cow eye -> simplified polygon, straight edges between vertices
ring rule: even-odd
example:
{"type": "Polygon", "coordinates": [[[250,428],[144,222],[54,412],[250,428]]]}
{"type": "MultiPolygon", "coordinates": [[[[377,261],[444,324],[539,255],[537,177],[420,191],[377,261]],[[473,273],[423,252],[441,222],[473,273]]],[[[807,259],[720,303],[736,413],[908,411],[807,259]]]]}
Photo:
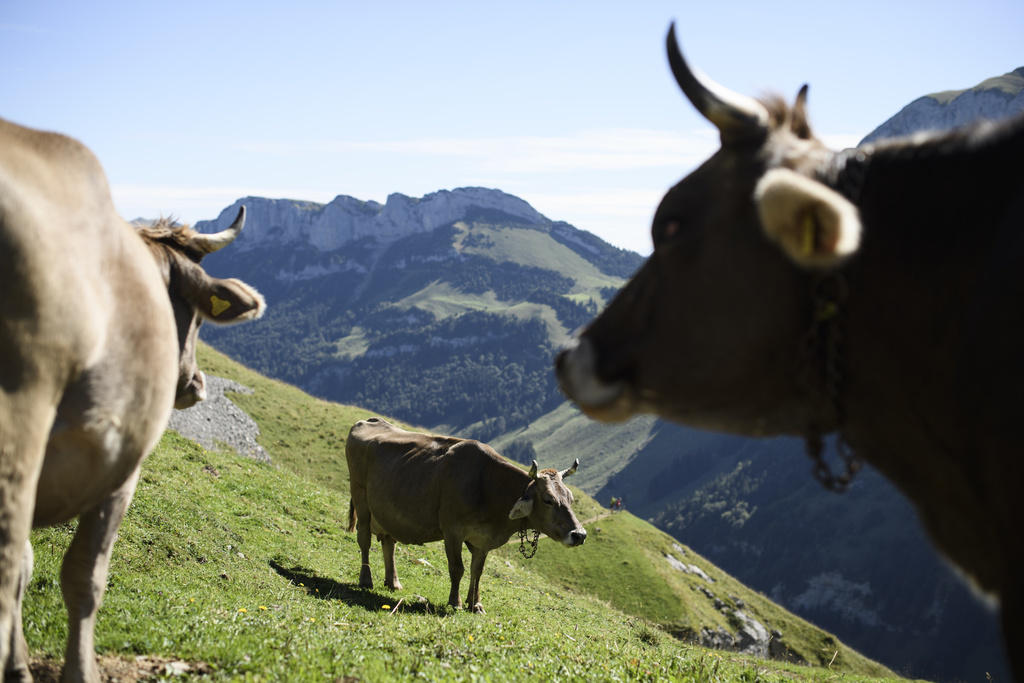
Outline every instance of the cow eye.
{"type": "Polygon", "coordinates": [[[554,503],[553,499],[547,496],[542,496],[542,502],[547,505],[553,505],[554,503]]]}
{"type": "Polygon", "coordinates": [[[670,219],[657,225],[652,233],[653,243],[656,250],[663,250],[667,248],[681,248],[685,251],[695,251],[700,237],[700,231],[695,229],[694,225],[689,224],[685,225],[678,219],[670,219]]]}

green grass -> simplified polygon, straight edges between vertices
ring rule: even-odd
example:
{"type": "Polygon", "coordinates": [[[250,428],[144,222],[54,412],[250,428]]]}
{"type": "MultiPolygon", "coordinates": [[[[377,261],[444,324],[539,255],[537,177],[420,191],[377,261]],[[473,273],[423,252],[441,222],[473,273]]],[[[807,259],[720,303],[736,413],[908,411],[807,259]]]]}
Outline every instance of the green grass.
{"type": "Polygon", "coordinates": [[[602,488],[613,475],[627,465],[649,441],[656,419],[649,416],[634,417],[628,423],[611,425],[594,421],[584,415],[572,404],[565,402],[549,413],[532,422],[527,428],[508,433],[495,440],[492,444],[500,452],[503,447],[520,438],[526,438],[533,444],[538,454],[574,452],[580,455],[581,466],[572,483],[589,491],[596,491],[602,488]]]}
{"type": "MultiPolygon", "coordinates": [[[[480,589],[487,615],[456,612],[447,607],[448,579],[442,544],[398,547],[397,568],[405,589],[397,592],[358,589],[359,554],[354,534],[345,533],[348,499],[343,447],[349,425],[369,412],[313,399],[292,387],[258,376],[204,346],[200,357],[206,371],[236,379],[256,389],[252,396],[231,395],[262,426],[261,442],[275,460],[272,466],[206,450],[169,431],[144,465],[141,482],[115,547],[105,601],[99,615],[95,640],[99,653],[129,658],[142,654],[206,663],[211,680],[317,681],[353,677],[370,681],[421,678],[428,680],[625,680],[732,681],[863,680],[890,673],[842,647],[831,669],[775,663],[692,647],[667,634],[689,624],[726,623],[702,595],[694,602],[690,576],[671,570],[660,556],[672,540],[624,512],[589,524],[591,535],[584,547],[568,549],[543,539],[537,557],[525,561],[511,544],[490,556],[480,589]]],[[[32,656],[62,658],[67,622],[59,589],[59,565],[74,524],[33,532],[37,566],[27,593],[24,622],[32,656]]],[[[752,613],[781,629],[787,642],[798,643],[800,621],[776,607],[771,610],[713,566],[688,551],[686,559],[716,577],[715,592],[743,595],[752,613]]],[[[578,492],[577,514],[584,520],[605,513],[597,503],[578,492]]],[[[808,625],[807,659],[813,663],[814,640],[829,636],[808,625]]],[[[370,559],[379,586],[384,573],[378,544],[370,559]]]]}
{"type": "Polygon", "coordinates": [[[456,248],[464,253],[484,255],[498,262],[511,262],[553,271],[574,280],[575,284],[571,294],[584,294],[599,301],[603,299],[595,292],[602,287],[621,287],[625,280],[604,273],[578,254],[545,233],[537,230],[527,230],[476,223],[469,224],[461,222],[455,226],[459,231],[456,240],[456,248]],[[480,247],[463,246],[462,241],[470,233],[479,238],[484,237],[488,245],[480,247]]]}
{"type": "MultiPolygon", "coordinates": [[[[470,311],[504,314],[520,319],[540,319],[545,324],[551,344],[558,346],[568,341],[570,337],[570,331],[559,321],[555,312],[550,306],[529,302],[510,303],[499,301],[494,291],[487,291],[480,294],[471,294],[458,291],[450,283],[432,282],[424,288],[405,298],[396,302],[394,306],[403,310],[414,307],[431,313],[438,319],[453,317],[470,311]]],[[[338,342],[340,350],[349,355],[356,355],[365,351],[365,346],[357,353],[359,341],[365,343],[365,338],[349,336],[338,342]]]]}

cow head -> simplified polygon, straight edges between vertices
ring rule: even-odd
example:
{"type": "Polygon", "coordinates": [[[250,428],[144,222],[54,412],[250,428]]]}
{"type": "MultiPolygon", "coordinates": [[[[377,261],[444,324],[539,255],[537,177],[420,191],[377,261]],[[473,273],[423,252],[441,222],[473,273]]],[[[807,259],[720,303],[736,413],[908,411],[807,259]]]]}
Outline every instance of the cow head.
{"type": "Polygon", "coordinates": [[[592,418],[614,422],[645,411],[696,426],[748,434],[801,433],[810,421],[824,426],[830,417],[810,414],[821,409],[802,397],[800,371],[802,342],[812,321],[811,287],[815,277],[838,267],[856,251],[861,228],[856,206],[821,180],[833,173],[842,156],[828,150],[811,132],[806,113],[806,85],[791,108],[778,99],[759,101],[728,91],[688,67],[676,43],[673,26],[666,40],[671,71],[690,102],[720,131],[721,149],[668,192],[655,213],[652,228],[654,251],[647,262],[569,349],[558,355],[556,369],[562,390],[592,418]]]}
{"type": "Polygon", "coordinates": [[[203,257],[228,245],[237,237],[245,222],[245,209],[243,205],[231,226],[220,232],[212,234],[199,233],[186,226],[174,226],[168,221],[161,221],[151,227],[139,229],[139,233],[150,248],[163,275],[176,321],[179,346],[179,374],[174,408],[187,408],[206,398],[205,375],[197,366],[195,355],[199,327],[204,319],[220,324],[231,324],[260,318],[265,310],[265,300],[255,289],[238,279],[222,279],[209,276],[199,264],[203,257]]]}
{"type": "Polygon", "coordinates": [[[580,545],[585,541],[587,533],[575,516],[571,509],[574,499],[572,492],[564,485],[563,479],[576,472],[579,462],[577,458],[571,467],[562,471],[551,469],[538,470],[538,464],[534,460],[529,473],[530,481],[523,495],[517,500],[509,514],[510,519],[528,519],[530,527],[538,530],[570,547],[580,545]]]}

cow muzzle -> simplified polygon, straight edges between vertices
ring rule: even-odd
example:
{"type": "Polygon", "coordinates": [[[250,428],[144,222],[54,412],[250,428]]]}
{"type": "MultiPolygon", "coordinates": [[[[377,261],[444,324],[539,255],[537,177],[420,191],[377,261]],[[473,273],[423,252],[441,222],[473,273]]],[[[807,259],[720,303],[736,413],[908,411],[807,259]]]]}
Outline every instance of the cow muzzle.
{"type": "Polygon", "coordinates": [[[580,528],[569,533],[567,540],[563,543],[569,547],[573,547],[581,545],[585,542],[587,535],[586,529],[580,528]]]}
{"type": "Polygon", "coordinates": [[[184,385],[178,392],[176,398],[174,407],[179,410],[188,408],[202,401],[206,400],[207,396],[205,374],[200,370],[196,370],[189,382],[184,385]]]}
{"type": "Polygon", "coordinates": [[[629,385],[624,380],[604,381],[597,374],[597,352],[588,338],[582,337],[558,354],[555,361],[555,372],[561,389],[570,400],[574,401],[585,414],[594,419],[606,422],[614,422],[626,420],[636,412],[629,385]]]}

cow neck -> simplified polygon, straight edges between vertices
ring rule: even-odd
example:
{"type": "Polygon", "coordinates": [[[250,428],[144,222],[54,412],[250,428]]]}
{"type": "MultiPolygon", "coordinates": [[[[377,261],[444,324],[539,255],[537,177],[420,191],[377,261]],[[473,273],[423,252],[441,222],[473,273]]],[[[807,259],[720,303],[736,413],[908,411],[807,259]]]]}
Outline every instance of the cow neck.
{"type": "Polygon", "coordinates": [[[839,151],[833,155],[829,164],[817,174],[817,179],[838,192],[858,207],[861,197],[870,160],[870,155],[866,150],[859,148],[853,148],[839,151]]]}
{"type": "MultiPolygon", "coordinates": [[[[845,380],[845,327],[849,291],[845,266],[810,276],[808,285],[811,304],[811,319],[801,352],[804,369],[804,386],[815,405],[824,405],[829,417],[824,420],[813,417],[805,432],[805,450],[814,463],[814,475],[825,488],[838,492],[844,491],[863,464],[844,436],[845,415],[843,396],[845,380]],[[822,423],[831,423],[836,433],[835,448],[844,470],[836,475],[825,459],[826,445],[825,436],[830,430],[822,423]]],[[[870,155],[865,149],[853,148],[835,153],[826,167],[817,174],[817,179],[838,192],[858,207],[870,163],[870,155]]]]}
{"type": "Polygon", "coordinates": [[[813,276],[810,283],[812,319],[804,340],[801,352],[805,389],[815,405],[824,405],[829,417],[825,420],[812,418],[804,435],[806,452],[814,463],[814,475],[825,488],[838,492],[846,490],[862,463],[847,441],[843,431],[845,416],[843,401],[844,375],[844,327],[848,289],[845,271],[838,269],[813,276]],[[843,471],[836,475],[825,459],[825,435],[829,431],[824,424],[829,422],[834,425],[837,436],[835,443],[837,453],[843,465],[843,471]]]}

